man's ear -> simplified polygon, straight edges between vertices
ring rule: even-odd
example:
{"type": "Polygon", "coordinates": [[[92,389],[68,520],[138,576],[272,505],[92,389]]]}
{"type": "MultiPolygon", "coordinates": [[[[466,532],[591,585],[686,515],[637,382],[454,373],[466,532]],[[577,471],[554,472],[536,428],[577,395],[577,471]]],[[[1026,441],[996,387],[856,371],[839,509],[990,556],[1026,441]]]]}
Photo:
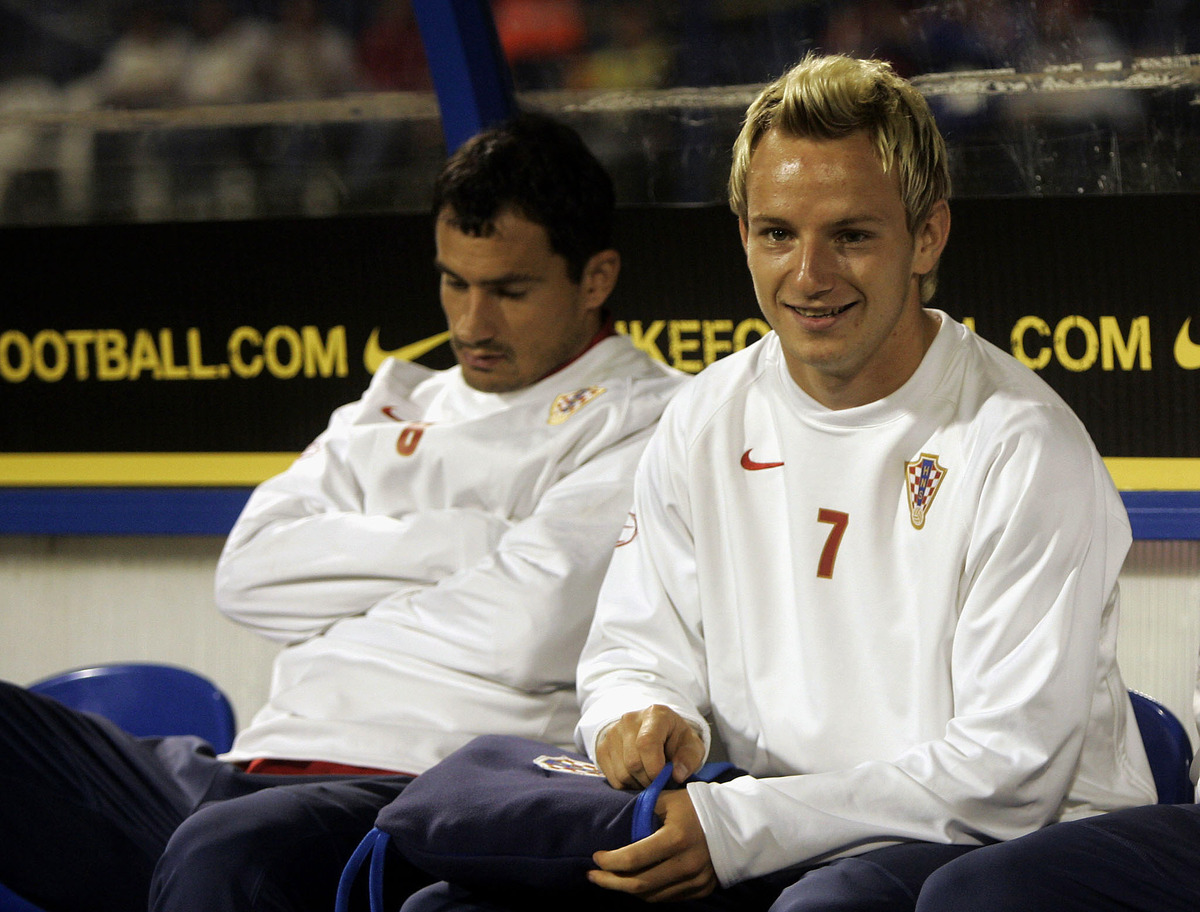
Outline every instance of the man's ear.
{"type": "Polygon", "coordinates": [[[614,248],[595,253],[586,263],[581,277],[580,286],[584,296],[585,306],[589,309],[598,309],[603,305],[615,287],[620,271],[620,255],[614,248]]]}
{"type": "Polygon", "coordinates": [[[935,204],[923,223],[917,230],[914,242],[914,274],[925,275],[935,269],[948,240],[950,229],[950,209],[947,201],[943,199],[935,204]]]}

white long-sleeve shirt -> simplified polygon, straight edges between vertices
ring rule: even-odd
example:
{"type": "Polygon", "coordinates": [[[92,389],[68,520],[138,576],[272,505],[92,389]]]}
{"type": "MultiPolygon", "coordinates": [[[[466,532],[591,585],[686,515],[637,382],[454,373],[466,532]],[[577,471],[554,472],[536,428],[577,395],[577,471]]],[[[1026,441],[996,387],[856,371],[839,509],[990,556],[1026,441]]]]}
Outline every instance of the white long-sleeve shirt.
{"type": "Polygon", "coordinates": [[[237,739],[226,759],[273,758],[319,760],[419,773],[477,734],[499,731],[569,745],[578,713],[574,684],[575,664],[594,609],[597,590],[627,513],[636,462],[666,402],[685,377],[651,360],[615,335],[539,383],[512,393],[483,393],[466,386],[457,367],[440,373],[400,360],[384,364],[361,399],[334,412],[328,428],[292,467],[257,488],[230,535],[216,570],[217,605],[231,618],[288,645],[276,661],[269,701],[237,739]]]}
{"type": "Polygon", "coordinates": [[[708,718],[734,762],[753,775],[725,784],[689,784],[719,880],[726,885],[790,866],[910,840],[961,843],[1012,837],[1052,821],[1155,800],[1154,786],[1115,657],[1117,577],[1132,538],[1124,508],[1086,431],[1064,403],[1036,375],[941,313],[941,329],[914,376],[894,394],[863,407],[828,411],[792,382],[775,335],[706,369],[668,408],[642,460],[635,483],[636,536],[614,554],[580,666],[581,745],[593,753],[597,733],[624,713],[660,703],[672,707],[708,736],[708,718]]]}
{"type": "MultiPolygon", "coordinates": [[[[1197,724],[1197,728],[1200,729],[1200,658],[1198,658],[1196,669],[1196,688],[1193,694],[1193,708],[1196,718],[1197,724]]],[[[1194,755],[1190,770],[1190,778],[1194,784],[1200,785],[1200,751],[1197,751],[1194,755]]]]}

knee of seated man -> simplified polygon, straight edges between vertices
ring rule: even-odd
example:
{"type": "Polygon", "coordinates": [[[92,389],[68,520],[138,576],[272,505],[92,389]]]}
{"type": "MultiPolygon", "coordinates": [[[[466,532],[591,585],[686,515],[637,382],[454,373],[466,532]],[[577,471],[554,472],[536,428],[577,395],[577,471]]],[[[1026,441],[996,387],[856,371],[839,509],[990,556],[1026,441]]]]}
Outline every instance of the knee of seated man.
{"type": "Polygon", "coordinates": [[[217,881],[254,880],[280,851],[274,832],[275,822],[247,812],[236,798],[203,806],[184,821],[171,837],[156,867],[154,879],[157,888],[182,882],[190,885],[211,884],[217,881]]]}
{"type": "Polygon", "coordinates": [[[323,907],[318,900],[326,895],[331,909],[340,871],[368,826],[340,807],[333,820],[320,812],[336,802],[325,787],[311,788],[302,785],[265,788],[250,794],[206,804],[186,819],[173,834],[155,869],[151,892],[151,909],[293,908],[292,898],[302,897],[306,906],[323,907]]]}
{"type": "Polygon", "coordinates": [[[952,861],[933,872],[922,887],[917,906],[917,912],[960,912],[967,907],[973,912],[1008,912],[1013,909],[1026,908],[1026,903],[1032,903],[1032,896],[1023,898],[1025,887],[1030,881],[1029,859],[1021,859],[1018,854],[1010,851],[997,851],[1004,847],[1000,845],[975,850],[952,861]]]}

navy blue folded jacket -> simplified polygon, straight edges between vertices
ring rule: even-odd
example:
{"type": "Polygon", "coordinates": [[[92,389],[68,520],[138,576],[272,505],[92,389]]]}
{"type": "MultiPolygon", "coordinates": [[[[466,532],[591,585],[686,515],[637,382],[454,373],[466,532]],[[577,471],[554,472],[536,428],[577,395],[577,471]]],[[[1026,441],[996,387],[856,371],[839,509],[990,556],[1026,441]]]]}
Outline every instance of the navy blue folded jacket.
{"type": "MultiPolygon", "coordinates": [[[[663,789],[670,786],[671,764],[642,792],[613,789],[596,766],[582,755],[547,744],[510,736],[480,736],[416,778],[377,817],[375,830],[364,844],[372,840],[376,853],[389,841],[411,863],[434,878],[472,887],[504,890],[526,888],[555,891],[595,889],[586,879],[594,851],[619,848],[653,833],[660,824],[653,809],[663,789]]],[[[688,781],[725,781],[745,773],[727,763],[708,764],[688,781]]]]}

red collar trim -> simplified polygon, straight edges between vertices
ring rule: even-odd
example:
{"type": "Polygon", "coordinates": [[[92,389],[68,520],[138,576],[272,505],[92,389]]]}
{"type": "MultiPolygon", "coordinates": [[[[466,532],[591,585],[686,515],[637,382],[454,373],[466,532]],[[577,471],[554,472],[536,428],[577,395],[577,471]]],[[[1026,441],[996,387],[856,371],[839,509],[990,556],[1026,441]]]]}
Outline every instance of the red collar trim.
{"type": "Polygon", "coordinates": [[[550,371],[536,382],[543,380],[563,370],[572,364],[597,345],[609,337],[617,334],[615,328],[615,322],[611,314],[606,312],[604,321],[601,327],[584,348],[577,354],[550,371]]]}

